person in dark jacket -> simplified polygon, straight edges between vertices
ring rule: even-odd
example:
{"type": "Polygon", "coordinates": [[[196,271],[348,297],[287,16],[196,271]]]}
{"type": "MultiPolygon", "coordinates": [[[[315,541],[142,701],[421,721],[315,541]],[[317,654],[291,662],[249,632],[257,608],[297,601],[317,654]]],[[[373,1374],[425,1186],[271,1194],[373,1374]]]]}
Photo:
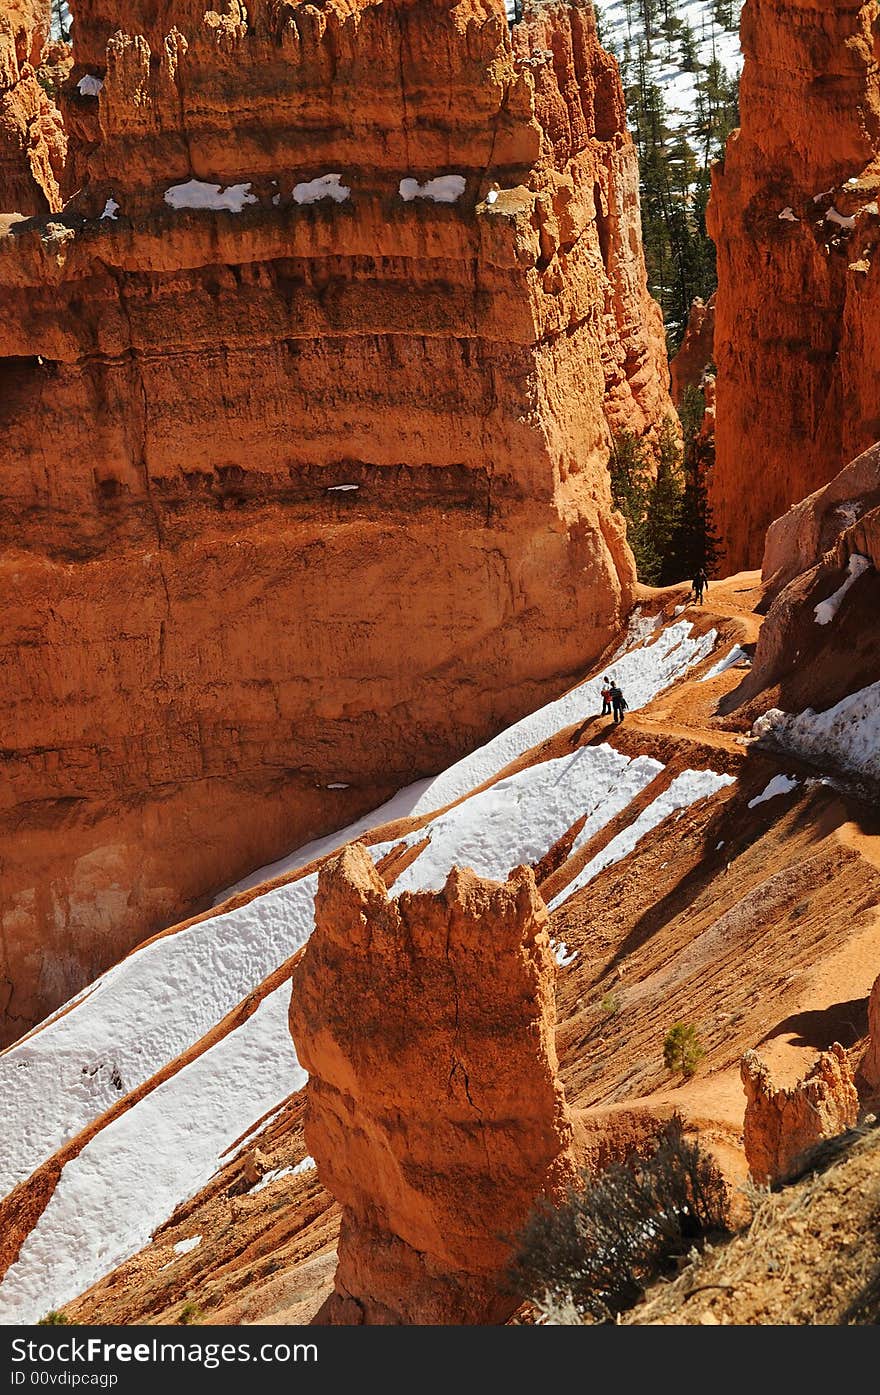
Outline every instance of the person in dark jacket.
{"type": "Polygon", "coordinates": [[[708,585],[708,578],[704,569],[700,568],[693,579],[692,586],[692,591],[695,601],[702,605],[704,602],[703,597],[708,585]]]}
{"type": "Polygon", "coordinates": [[[614,719],[615,724],[622,722],[624,718],[624,712],[628,709],[628,705],[621,690],[617,684],[613,683],[611,689],[611,695],[614,719]]]}

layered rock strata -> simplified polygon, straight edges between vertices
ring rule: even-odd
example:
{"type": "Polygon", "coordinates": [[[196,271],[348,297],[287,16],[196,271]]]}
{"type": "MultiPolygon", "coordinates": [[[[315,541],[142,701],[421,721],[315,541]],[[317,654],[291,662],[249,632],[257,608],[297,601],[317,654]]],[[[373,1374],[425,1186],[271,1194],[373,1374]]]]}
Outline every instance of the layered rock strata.
{"type": "Polygon", "coordinates": [[[637,167],[615,61],[600,49],[587,0],[535,5],[511,32],[501,0],[330,0],[209,10],[177,0],[116,6],[81,0],[74,25],[74,66],[66,94],[71,199],[60,219],[14,226],[0,242],[0,438],[3,442],[5,753],[2,872],[7,1036],[29,1024],[157,926],[181,917],[236,877],[375,804],[387,791],[435,770],[564,686],[614,636],[630,602],[635,572],[607,486],[609,432],[623,426],[648,436],[668,407],[660,312],[647,295],[640,237],[637,167]]]}
{"type": "Polygon", "coordinates": [[[406,893],[391,901],[365,849],[353,844],[322,872],[316,902],[316,928],[294,976],[290,1024],[299,1059],[310,1073],[304,1136],[323,1182],[344,1208],[334,1292],[318,1316],[321,1322],[351,1324],[469,1324],[502,1322],[518,1304],[503,1283],[512,1243],[538,1195],[559,1193],[573,1175],[571,1122],[557,1075],[554,988],[556,968],[548,936],[549,917],[530,870],[520,867],[504,885],[455,869],[440,893],[406,893]]]}
{"type": "Polygon", "coordinates": [[[38,78],[41,55],[49,31],[49,5],[41,0],[0,0],[0,211],[16,212],[24,216],[58,211],[62,203],[60,183],[63,177],[67,141],[60,113],[54,101],[38,78]]]}
{"type": "Polygon", "coordinates": [[[726,545],[725,569],[759,566],[765,528],[791,505],[832,478],[854,456],[880,438],[880,405],[876,388],[880,367],[880,161],[880,24],[876,0],[747,0],[740,21],[744,62],[740,91],[741,129],[730,138],[723,163],[714,170],[708,226],[718,250],[716,357],[718,367],[717,458],[711,490],[717,528],[726,545]]]}
{"type": "Polygon", "coordinates": [[[746,1052],[741,1062],[741,1076],[747,1099],[744,1122],[744,1147],[751,1177],[758,1183],[768,1184],[790,1176],[810,1149],[823,1140],[834,1137],[857,1123],[859,1100],[846,1053],[837,1042],[829,1050],[821,1053],[807,1075],[790,1089],[776,1088],[767,1067],[754,1050],[746,1052]]]}

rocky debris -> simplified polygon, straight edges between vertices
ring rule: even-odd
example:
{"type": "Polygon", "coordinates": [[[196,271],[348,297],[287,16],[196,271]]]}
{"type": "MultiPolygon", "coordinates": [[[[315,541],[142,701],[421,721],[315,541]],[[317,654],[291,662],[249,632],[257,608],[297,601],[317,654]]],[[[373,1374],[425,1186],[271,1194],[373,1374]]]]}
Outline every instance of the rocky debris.
{"type": "Polygon", "coordinates": [[[859,1066],[856,1078],[864,1097],[872,1104],[880,1103],[880,974],[871,988],[868,1007],[868,1029],[869,1041],[859,1066]]]}
{"type": "Polygon", "coordinates": [[[455,868],[441,893],[406,893],[391,901],[365,849],[355,843],[321,873],[316,903],[316,928],[294,976],[290,1023],[299,1059],[309,1072],[305,1137],[322,1181],[344,1208],[334,1292],[318,1319],[328,1323],[500,1323],[517,1307],[517,1299],[504,1291],[503,1278],[513,1241],[538,1194],[556,1194],[572,1176],[572,1125],[556,1069],[554,985],[556,972],[548,936],[549,917],[530,870],[520,867],[504,885],[455,868]]]}
{"type": "Polygon", "coordinates": [[[707,224],[718,252],[717,331],[718,396],[717,457],[711,492],[716,527],[726,544],[726,570],[758,566],[765,528],[795,502],[833,478],[842,466],[880,437],[875,393],[880,364],[880,266],[873,250],[880,237],[877,198],[880,182],[880,72],[876,60],[876,7],[872,0],[842,5],[835,0],[750,0],[742,14],[743,71],[740,89],[741,129],[730,138],[723,163],[715,167],[707,224]]]}
{"type": "Polygon", "coordinates": [[[741,1076],[747,1099],[744,1122],[744,1147],[750,1174],[756,1183],[769,1184],[790,1176],[808,1151],[822,1140],[832,1138],[857,1123],[859,1100],[844,1047],[835,1042],[829,1050],[821,1053],[807,1075],[790,1089],[775,1088],[768,1068],[753,1049],[744,1053],[741,1064],[741,1076]]]}
{"type": "Polygon", "coordinates": [[[670,361],[671,395],[675,405],[680,406],[684,391],[690,387],[702,387],[707,377],[712,379],[714,393],[714,374],[711,370],[714,363],[715,293],[706,301],[697,296],[692,302],[687,325],[683,339],[678,351],[670,361]]]}
{"type": "Polygon", "coordinates": [[[0,211],[19,213],[26,216],[58,211],[63,203],[60,187],[66,157],[67,141],[60,112],[40,79],[38,72],[49,29],[49,6],[41,0],[0,0],[0,211]]]}
{"type": "Polygon", "coordinates": [[[591,6],[559,2],[533,7],[511,35],[501,0],[334,0],[206,11],[203,5],[81,0],[74,25],[74,68],[64,91],[71,151],[61,234],[19,223],[0,242],[0,425],[4,446],[3,526],[15,544],[0,631],[0,653],[17,680],[5,713],[1,978],[11,985],[0,1042],[31,1025],[152,931],[187,916],[224,884],[373,807],[395,789],[444,766],[565,687],[616,635],[630,605],[636,575],[607,479],[610,430],[624,427],[649,438],[670,408],[660,312],[647,293],[640,230],[637,163],[615,61],[599,47],[591,6]],[[328,778],[348,787],[329,798],[328,778]]]}

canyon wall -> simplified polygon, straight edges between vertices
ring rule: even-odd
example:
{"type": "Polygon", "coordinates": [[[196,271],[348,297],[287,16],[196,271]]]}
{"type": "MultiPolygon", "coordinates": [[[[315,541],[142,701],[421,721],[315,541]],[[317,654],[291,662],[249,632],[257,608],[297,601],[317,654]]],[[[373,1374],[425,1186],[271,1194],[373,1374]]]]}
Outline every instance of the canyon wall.
{"type": "Polygon", "coordinates": [[[744,65],[740,90],[741,129],[730,138],[723,163],[714,170],[708,225],[719,252],[715,347],[718,376],[716,459],[712,488],[716,526],[725,544],[725,571],[760,565],[765,530],[774,518],[837,474],[849,460],[880,438],[880,252],[880,216],[880,8],[875,0],[747,0],[740,20],[744,65]]]}
{"type": "Polygon", "coordinates": [[[645,287],[636,166],[616,64],[599,46],[588,0],[536,5],[511,32],[501,0],[325,0],[208,10],[184,0],[134,0],[124,7],[81,0],[74,19],[74,66],[62,101],[70,144],[63,215],[12,225],[0,240],[0,438],[3,442],[4,612],[0,627],[5,699],[2,892],[4,1036],[15,1035],[157,927],[180,918],[244,873],[373,806],[391,790],[434,771],[563,688],[617,634],[636,580],[606,472],[610,431],[623,426],[649,436],[669,407],[662,323],[645,287]]]}
{"type": "Polygon", "coordinates": [[[343,1207],[334,1292],[318,1316],[321,1322],[351,1324],[469,1324],[505,1321],[520,1302],[504,1281],[514,1242],[539,1194],[561,1195],[575,1176],[571,1122],[557,1073],[554,989],[556,966],[549,939],[549,916],[530,869],[520,868],[502,885],[454,868],[443,890],[389,897],[367,851],[355,843],[321,872],[316,900],[316,929],[294,973],[289,1023],[299,1059],[309,1074],[304,1137],[322,1180],[343,1207]]]}
{"type": "Polygon", "coordinates": [[[66,135],[58,108],[38,78],[37,72],[49,31],[49,0],[0,0],[0,211],[19,213],[26,216],[56,211],[61,207],[62,197],[60,188],[66,153],[66,135]]]}

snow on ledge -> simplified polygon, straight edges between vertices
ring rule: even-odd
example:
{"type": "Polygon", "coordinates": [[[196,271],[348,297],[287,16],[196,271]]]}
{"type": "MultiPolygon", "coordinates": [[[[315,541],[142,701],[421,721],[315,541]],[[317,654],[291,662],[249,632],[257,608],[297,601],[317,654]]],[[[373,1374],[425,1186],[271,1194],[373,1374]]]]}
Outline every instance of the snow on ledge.
{"type": "Polygon", "coordinates": [[[867,571],[871,569],[872,564],[870,560],[861,554],[855,553],[849,557],[847,576],[839,588],[829,597],[815,606],[814,611],[815,622],[823,626],[832,622],[836,617],[844,598],[857,579],[867,571]]]}
{"type": "Polygon", "coordinates": [[[787,713],[772,708],[753,724],[753,735],[776,747],[800,756],[822,769],[834,767],[880,781],[880,681],[847,696],[825,712],[817,713],[811,707],[800,713],[787,713]]]}
{"type": "Polygon", "coordinates": [[[355,491],[359,490],[360,485],[356,483],[345,483],[332,486],[327,486],[326,492],[340,492],[355,491]]]}
{"type": "Polygon", "coordinates": [[[796,777],[783,774],[778,774],[772,778],[761,794],[748,801],[748,808],[754,808],[763,803],[768,802],[778,796],[788,794],[799,786],[799,782],[796,777]]]}
{"type": "Polygon", "coordinates": [[[87,74],[78,81],[77,86],[79,93],[83,96],[93,96],[97,97],[103,86],[103,79],[87,74]]]}
{"type": "Polygon", "coordinates": [[[781,210],[777,216],[779,220],[796,223],[800,221],[791,207],[787,206],[781,210]]]}
{"type": "Polygon", "coordinates": [[[299,1175],[308,1171],[316,1170],[317,1164],[311,1156],[307,1155],[301,1162],[294,1166],[283,1167],[269,1170],[263,1177],[248,1190],[247,1195],[256,1195],[274,1182],[288,1176],[299,1175]]]}
{"type": "Polygon", "coordinates": [[[735,645],[728,654],[717,662],[700,678],[700,682],[708,681],[718,676],[729,668],[749,658],[742,646],[735,645]]]}
{"type": "Polygon", "coordinates": [[[192,179],[187,182],[172,186],[165,192],[164,201],[176,210],[187,209],[205,209],[222,210],[239,213],[245,205],[258,202],[256,196],[250,193],[250,182],[232,185],[225,188],[219,185],[192,179]]]}
{"type": "Polygon", "coordinates": [[[419,198],[426,198],[438,203],[452,204],[462,196],[466,187],[466,178],[461,175],[448,174],[433,178],[422,184],[413,178],[405,178],[400,181],[399,189],[400,197],[407,203],[419,198]]]}
{"type": "Polygon", "coordinates": [[[116,220],[120,206],[111,196],[106,201],[104,209],[101,215],[101,220],[109,219],[116,220]]]}
{"type": "Polygon", "coordinates": [[[351,189],[341,183],[341,173],[330,173],[311,180],[296,184],[293,189],[293,197],[296,203],[300,205],[312,204],[325,199],[330,199],[338,203],[343,203],[350,197],[351,189]]]}

